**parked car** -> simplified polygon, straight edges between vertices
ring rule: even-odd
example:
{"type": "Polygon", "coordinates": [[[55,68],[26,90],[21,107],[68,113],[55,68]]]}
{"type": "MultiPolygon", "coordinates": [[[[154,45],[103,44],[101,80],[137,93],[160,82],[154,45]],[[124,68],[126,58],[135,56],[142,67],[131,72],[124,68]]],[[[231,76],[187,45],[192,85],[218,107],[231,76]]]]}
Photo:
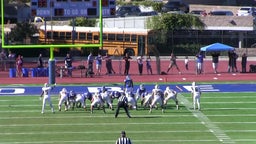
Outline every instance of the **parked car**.
{"type": "Polygon", "coordinates": [[[150,11],[146,12],[142,12],[138,15],[141,16],[152,16],[157,15],[159,14],[155,11],[150,11]]]}
{"type": "Polygon", "coordinates": [[[215,16],[233,16],[234,15],[232,11],[220,10],[215,10],[217,11],[212,11],[209,13],[208,14],[208,15],[215,16]]]}
{"type": "Polygon", "coordinates": [[[183,11],[185,13],[189,13],[189,5],[181,0],[170,0],[165,4],[164,4],[162,8],[162,12],[165,12],[166,13],[170,11],[183,11]]]}
{"type": "Polygon", "coordinates": [[[250,14],[250,16],[254,15],[255,8],[253,7],[242,7],[238,10],[237,15],[238,16],[249,16],[250,14]]]}
{"type": "Polygon", "coordinates": [[[207,14],[205,10],[192,10],[190,13],[190,14],[198,16],[206,16],[207,14]]]}
{"type": "Polygon", "coordinates": [[[130,5],[126,5],[119,7],[116,12],[116,16],[119,17],[134,16],[139,16],[141,12],[140,8],[138,7],[140,6],[130,5]]]}

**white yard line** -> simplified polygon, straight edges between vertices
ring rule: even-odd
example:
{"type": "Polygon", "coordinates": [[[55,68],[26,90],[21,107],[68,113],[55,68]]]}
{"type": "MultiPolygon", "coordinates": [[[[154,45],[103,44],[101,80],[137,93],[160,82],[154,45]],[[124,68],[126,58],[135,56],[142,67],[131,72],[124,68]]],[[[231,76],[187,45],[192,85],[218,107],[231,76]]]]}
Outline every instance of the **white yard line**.
{"type": "Polygon", "coordinates": [[[194,117],[195,117],[199,120],[200,120],[202,124],[206,126],[212,133],[213,134],[215,135],[220,142],[225,143],[234,143],[236,142],[232,140],[229,136],[225,134],[225,132],[218,127],[215,123],[211,122],[211,120],[201,112],[199,111],[191,110],[190,108],[194,107],[193,106],[191,103],[191,102],[188,101],[186,97],[185,97],[181,94],[179,94],[178,97],[179,99],[190,112],[193,113],[194,117]]]}

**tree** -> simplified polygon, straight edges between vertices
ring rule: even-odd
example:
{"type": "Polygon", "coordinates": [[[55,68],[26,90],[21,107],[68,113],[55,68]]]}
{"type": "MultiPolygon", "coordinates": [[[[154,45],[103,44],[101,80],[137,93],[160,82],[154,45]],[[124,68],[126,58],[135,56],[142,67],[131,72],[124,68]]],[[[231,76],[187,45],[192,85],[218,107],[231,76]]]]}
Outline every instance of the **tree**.
{"type": "MultiPolygon", "coordinates": [[[[173,34],[181,30],[188,30],[188,31],[192,29],[204,29],[205,25],[201,20],[199,17],[193,15],[187,14],[174,14],[164,13],[164,14],[150,18],[147,21],[147,26],[149,29],[153,29],[155,32],[154,43],[161,53],[169,53],[170,51],[174,51],[174,49],[180,47],[181,44],[184,49],[184,45],[189,51],[193,50],[191,48],[195,47],[195,44],[190,44],[182,43],[176,44],[173,38],[173,34]]],[[[181,50],[180,48],[177,50],[181,50]]]]}
{"type": "Polygon", "coordinates": [[[148,20],[147,22],[148,28],[156,30],[164,30],[166,31],[184,29],[190,29],[194,28],[203,29],[205,26],[205,24],[201,21],[199,17],[188,14],[171,14],[165,13],[159,16],[155,16],[148,20]]]}
{"type": "Polygon", "coordinates": [[[13,28],[12,29],[9,35],[10,39],[13,41],[17,41],[21,42],[22,41],[28,37],[31,38],[34,34],[38,32],[38,30],[36,26],[27,22],[22,22],[24,23],[17,23],[15,27],[13,28]]]}
{"type": "MultiPolygon", "coordinates": [[[[75,19],[75,23],[74,26],[80,26],[91,27],[95,27],[96,23],[96,19],[92,19],[81,17],[79,17],[75,19]]],[[[73,25],[73,20],[72,22],[71,20],[69,25],[73,26],[71,25],[73,25]]]]}

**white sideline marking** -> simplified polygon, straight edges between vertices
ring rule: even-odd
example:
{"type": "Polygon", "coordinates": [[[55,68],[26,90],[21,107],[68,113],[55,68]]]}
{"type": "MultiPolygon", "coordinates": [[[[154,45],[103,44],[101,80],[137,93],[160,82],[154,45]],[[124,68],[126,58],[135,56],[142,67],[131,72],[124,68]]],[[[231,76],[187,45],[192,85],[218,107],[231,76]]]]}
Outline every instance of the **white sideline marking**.
{"type": "Polygon", "coordinates": [[[196,111],[189,109],[193,107],[193,105],[188,101],[186,97],[185,97],[181,94],[179,92],[179,94],[178,98],[183,102],[185,107],[187,107],[188,111],[190,111],[194,116],[200,120],[202,124],[204,124],[211,132],[212,130],[212,134],[214,134],[219,141],[223,143],[234,143],[236,142],[232,140],[229,136],[225,134],[225,132],[218,127],[215,123],[211,122],[211,120],[201,112],[200,111],[196,111]]]}

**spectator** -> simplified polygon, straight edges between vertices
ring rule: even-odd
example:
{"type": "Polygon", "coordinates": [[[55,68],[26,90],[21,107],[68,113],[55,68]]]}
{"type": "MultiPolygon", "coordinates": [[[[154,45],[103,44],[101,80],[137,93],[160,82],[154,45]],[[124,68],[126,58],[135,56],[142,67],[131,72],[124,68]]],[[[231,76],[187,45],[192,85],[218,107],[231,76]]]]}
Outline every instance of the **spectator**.
{"type": "Polygon", "coordinates": [[[93,62],[94,60],[92,52],[91,51],[87,59],[88,72],[93,73],[93,62]]]}
{"type": "Polygon", "coordinates": [[[197,63],[197,69],[196,73],[198,74],[202,74],[203,70],[203,61],[204,55],[203,57],[203,52],[198,52],[200,53],[196,55],[197,59],[196,61],[197,63]]]}
{"type": "Polygon", "coordinates": [[[228,64],[228,72],[232,72],[230,71],[234,72],[234,67],[233,63],[234,65],[233,60],[233,51],[229,51],[228,54],[228,59],[229,57],[228,64]]]}
{"type": "Polygon", "coordinates": [[[214,72],[214,73],[218,73],[217,69],[218,67],[219,58],[220,54],[219,52],[213,52],[212,55],[212,65],[214,72]]]}
{"type": "Polygon", "coordinates": [[[99,52],[97,57],[95,57],[96,63],[96,71],[97,69],[96,75],[100,75],[101,73],[102,61],[102,57],[100,53],[99,52]]]}
{"type": "Polygon", "coordinates": [[[242,73],[246,73],[247,57],[246,53],[243,53],[242,58],[241,64],[242,66],[242,73]]]}
{"type": "Polygon", "coordinates": [[[151,61],[151,57],[149,55],[146,60],[147,73],[152,75],[152,70],[151,61]]]}
{"type": "Polygon", "coordinates": [[[144,57],[140,56],[138,57],[137,58],[138,67],[139,71],[139,74],[142,75],[143,71],[143,58],[144,57]]]}
{"type": "Polygon", "coordinates": [[[189,60],[187,55],[186,57],[185,55],[185,57],[184,61],[186,70],[189,70],[188,67],[189,60]]]}
{"type": "Polygon", "coordinates": [[[6,61],[7,57],[5,52],[3,49],[0,54],[0,58],[2,70],[5,70],[6,68],[6,61]]]}
{"type": "Polygon", "coordinates": [[[168,73],[171,68],[172,70],[172,67],[176,67],[177,71],[178,69],[179,74],[181,74],[181,72],[176,62],[176,56],[172,53],[171,52],[170,64],[169,65],[166,73],[168,73]]]}
{"type": "Polygon", "coordinates": [[[129,55],[127,52],[125,55],[126,56],[122,58],[125,60],[125,68],[124,75],[128,75],[129,74],[130,64],[130,59],[132,59],[129,55]]]}
{"type": "Polygon", "coordinates": [[[65,58],[65,69],[67,69],[67,72],[69,73],[67,73],[69,77],[72,77],[72,68],[73,70],[72,63],[73,59],[72,58],[69,53],[68,53],[65,58]]]}
{"type": "Polygon", "coordinates": [[[22,77],[23,75],[22,70],[23,60],[21,55],[18,55],[18,56],[16,60],[16,65],[17,75],[18,77],[22,77]]]}
{"type": "Polygon", "coordinates": [[[15,63],[15,59],[16,55],[10,51],[9,50],[8,58],[10,66],[10,68],[14,68],[15,66],[14,67],[15,63]]]}
{"type": "Polygon", "coordinates": [[[2,50],[0,54],[0,60],[5,60],[7,58],[6,54],[4,50],[2,50]]]}
{"type": "Polygon", "coordinates": [[[43,68],[44,67],[43,64],[42,54],[40,52],[37,63],[38,67],[37,65],[38,68],[43,68]]]}
{"type": "Polygon", "coordinates": [[[111,57],[107,54],[106,55],[104,58],[106,62],[107,73],[105,74],[110,74],[114,73],[115,75],[115,72],[112,66],[112,61],[111,57]]]}
{"type": "Polygon", "coordinates": [[[238,72],[237,65],[237,60],[239,56],[238,55],[234,50],[233,55],[233,57],[234,61],[233,59],[235,72],[238,72]]]}
{"type": "Polygon", "coordinates": [[[116,141],[116,144],[132,144],[131,140],[129,139],[131,138],[126,137],[126,135],[125,131],[122,131],[121,133],[121,137],[117,139],[119,140],[116,141]]]}

